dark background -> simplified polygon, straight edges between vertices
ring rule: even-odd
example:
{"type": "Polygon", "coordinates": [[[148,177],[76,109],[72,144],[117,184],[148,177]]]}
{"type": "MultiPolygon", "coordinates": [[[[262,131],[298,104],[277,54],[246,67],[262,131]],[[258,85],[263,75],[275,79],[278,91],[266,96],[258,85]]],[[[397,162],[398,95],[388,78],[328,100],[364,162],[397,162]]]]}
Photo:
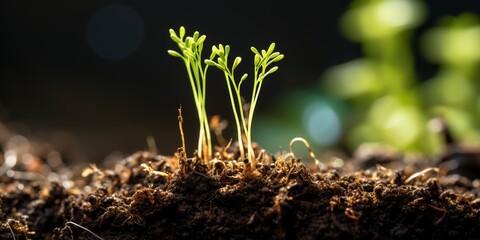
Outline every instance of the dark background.
{"type": "MultiPolygon", "coordinates": [[[[249,71],[249,47],[266,48],[270,42],[275,41],[278,50],[286,55],[274,80],[265,84],[257,111],[268,114],[282,94],[293,89],[318,87],[318,77],[326,68],[361,56],[361,50],[359,46],[346,40],[339,31],[338,19],[347,9],[350,1],[154,1],[1,1],[0,110],[0,121],[23,134],[35,136],[50,141],[66,151],[74,152],[76,158],[91,161],[98,161],[116,150],[126,154],[146,148],[146,136],[154,136],[161,153],[171,155],[180,144],[177,121],[177,108],[182,103],[185,121],[185,132],[190,149],[194,147],[197,131],[196,114],[189,84],[181,61],[168,55],[165,51],[177,48],[170,39],[168,29],[185,26],[189,34],[196,30],[207,36],[206,46],[220,43],[232,45],[233,55],[244,56],[243,71],[249,71]]],[[[466,11],[479,12],[479,4],[474,1],[432,1],[425,1],[429,10],[427,20],[419,30],[433,26],[439,17],[445,15],[456,15],[466,11]]],[[[207,109],[210,115],[215,113],[231,120],[231,113],[224,81],[220,74],[212,73],[208,89],[207,109]]],[[[434,71],[434,67],[420,60],[417,64],[418,72],[428,77],[434,71]]],[[[211,52],[207,47],[204,57],[211,52]]]]}

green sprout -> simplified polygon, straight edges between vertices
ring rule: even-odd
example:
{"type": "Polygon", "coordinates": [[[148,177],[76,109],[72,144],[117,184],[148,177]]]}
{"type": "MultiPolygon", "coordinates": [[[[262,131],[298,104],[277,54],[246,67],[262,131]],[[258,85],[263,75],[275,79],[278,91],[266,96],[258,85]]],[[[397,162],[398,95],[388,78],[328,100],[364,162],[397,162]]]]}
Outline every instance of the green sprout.
{"type": "Polygon", "coordinates": [[[227,44],[226,46],[220,45],[212,47],[212,54],[210,60],[205,60],[205,64],[216,67],[224,72],[233,112],[234,114],[237,130],[239,147],[241,158],[245,158],[244,144],[241,137],[244,135],[246,139],[247,149],[247,157],[252,164],[252,167],[256,165],[255,153],[253,151],[251,135],[253,116],[263,82],[266,77],[278,70],[277,66],[270,67],[270,65],[283,59],[284,55],[274,51],[275,47],[275,43],[271,43],[268,49],[259,51],[255,48],[251,46],[251,51],[255,54],[254,59],[254,75],[253,88],[247,118],[245,118],[244,107],[241,96],[241,85],[248,76],[246,73],[241,76],[240,81],[236,81],[235,74],[235,70],[242,61],[242,57],[237,57],[235,58],[231,67],[229,67],[228,58],[230,52],[230,48],[227,44]],[[213,61],[214,56],[217,56],[217,62],[213,61]]]}
{"type": "MultiPolygon", "coordinates": [[[[209,125],[205,107],[206,87],[206,76],[208,65],[203,66],[202,61],[202,56],[203,44],[206,38],[206,35],[200,35],[198,31],[194,32],[193,36],[189,36],[185,37],[185,27],[180,27],[178,34],[172,29],[169,30],[171,39],[177,44],[180,50],[180,53],[169,49],[168,52],[172,56],[181,58],[184,62],[190,82],[198,115],[200,128],[199,132],[198,149],[197,147],[198,152],[204,160],[210,159],[212,152],[211,139],[209,125]]],[[[215,56],[212,54],[211,59],[215,56]]]]}
{"type": "Polygon", "coordinates": [[[270,65],[283,59],[284,55],[274,51],[275,47],[274,43],[270,44],[268,50],[263,50],[259,51],[255,48],[251,46],[251,50],[254,54],[254,72],[253,89],[251,97],[250,105],[247,112],[242,100],[241,91],[241,85],[249,75],[244,74],[239,81],[236,81],[234,72],[243,59],[236,57],[231,67],[228,66],[228,56],[230,51],[230,47],[221,45],[213,46],[210,58],[205,60],[205,67],[202,63],[202,55],[203,46],[206,36],[196,32],[191,36],[185,37],[185,28],[181,27],[177,33],[172,29],[170,29],[170,36],[173,41],[177,43],[181,53],[171,50],[167,51],[170,55],[181,58],[184,61],[190,82],[199,118],[200,128],[198,146],[198,151],[206,161],[212,157],[211,149],[212,149],[211,143],[210,130],[206,113],[205,105],[206,89],[206,74],[209,66],[214,66],[223,71],[226,79],[231,104],[235,119],[237,129],[240,157],[249,159],[254,167],[256,163],[255,154],[253,150],[251,135],[253,116],[263,82],[266,77],[278,70],[277,66],[270,67],[270,65]],[[245,137],[247,150],[247,155],[245,152],[243,137],[245,137]],[[213,60],[217,57],[217,61],[213,60]]]}

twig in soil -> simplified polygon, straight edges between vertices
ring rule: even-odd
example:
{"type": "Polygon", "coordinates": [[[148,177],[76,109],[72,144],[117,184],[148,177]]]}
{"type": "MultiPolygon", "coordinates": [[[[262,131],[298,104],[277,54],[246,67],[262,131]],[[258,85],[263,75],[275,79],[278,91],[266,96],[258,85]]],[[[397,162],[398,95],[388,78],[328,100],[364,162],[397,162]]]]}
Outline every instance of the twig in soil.
{"type": "Polygon", "coordinates": [[[336,217],[334,212],[335,208],[339,205],[340,201],[340,197],[337,195],[332,197],[329,203],[329,207],[327,208],[329,211],[330,216],[334,225],[343,231],[347,231],[347,228],[340,223],[336,217]]]}
{"type": "Polygon", "coordinates": [[[359,221],[360,215],[361,214],[356,212],[351,208],[346,208],[344,212],[344,215],[348,218],[354,221],[355,223],[355,227],[358,228],[359,221]]]}
{"type": "Polygon", "coordinates": [[[182,111],[182,107],[180,104],[180,107],[178,109],[179,114],[178,117],[179,128],[181,136],[182,144],[182,151],[184,159],[187,159],[186,152],[185,142],[183,128],[183,120],[182,111]]]}
{"type": "Polygon", "coordinates": [[[427,204],[431,207],[436,210],[443,212],[443,214],[438,220],[433,223],[436,225],[437,225],[443,220],[446,215],[447,211],[446,209],[443,209],[435,206],[431,204],[427,204]]]}
{"type": "Polygon", "coordinates": [[[324,164],[319,161],[315,156],[308,142],[308,141],[303,138],[299,137],[295,137],[297,138],[293,138],[290,143],[290,153],[293,157],[294,156],[293,151],[293,144],[298,141],[303,142],[309,152],[310,157],[314,160],[317,167],[321,170],[325,169],[325,168],[324,164]]]}
{"type": "Polygon", "coordinates": [[[157,171],[155,170],[151,167],[145,163],[142,163],[140,166],[142,167],[144,171],[149,172],[147,173],[155,175],[168,178],[169,176],[169,174],[161,171],[157,171]]]}
{"type": "Polygon", "coordinates": [[[71,221],[68,221],[64,224],[71,224],[80,228],[88,232],[97,238],[101,240],[105,240],[99,236],[91,231],[92,230],[87,229],[87,228],[80,225],[76,223],[71,221]]]}
{"type": "Polygon", "coordinates": [[[226,154],[226,152],[231,145],[232,143],[232,139],[230,139],[226,146],[223,148],[221,152],[222,156],[226,154]]]}
{"type": "Polygon", "coordinates": [[[349,218],[353,220],[358,221],[359,218],[358,213],[356,213],[353,209],[349,208],[346,208],[344,212],[344,215],[349,218]]]}
{"type": "Polygon", "coordinates": [[[272,207],[269,212],[270,213],[274,212],[279,213],[281,212],[281,205],[285,202],[294,198],[289,196],[288,195],[288,189],[285,187],[281,187],[279,190],[278,194],[274,197],[274,203],[272,207]]]}
{"type": "Polygon", "coordinates": [[[264,162],[265,152],[265,151],[263,148],[260,152],[260,153],[256,160],[257,163],[261,162],[262,163],[264,162]]]}
{"type": "Polygon", "coordinates": [[[411,175],[410,177],[405,180],[405,183],[407,183],[416,178],[420,176],[422,176],[426,173],[431,171],[435,171],[437,174],[439,171],[439,169],[438,168],[430,167],[411,175]]]}
{"type": "Polygon", "coordinates": [[[13,230],[10,225],[10,223],[11,222],[7,221],[7,225],[10,230],[11,234],[12,234],[13,240],[16,240],[15,234],[13,230]]]}

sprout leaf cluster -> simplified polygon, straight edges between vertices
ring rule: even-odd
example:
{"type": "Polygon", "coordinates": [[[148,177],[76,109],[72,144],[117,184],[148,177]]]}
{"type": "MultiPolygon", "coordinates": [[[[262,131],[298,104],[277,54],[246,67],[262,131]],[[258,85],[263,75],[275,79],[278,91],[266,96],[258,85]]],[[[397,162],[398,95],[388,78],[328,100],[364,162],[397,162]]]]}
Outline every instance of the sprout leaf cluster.
{"type": "Polygon", "coordinates": [[[178,46],[180,50],[180,53],[169,49],[168,52],[172,56],[181,58],[184,62],[190,82],[198,115],[200,127],[197,151],[206,159],[210,158],[212,149],[210,131],[205,107],[206,89],[206,76],[208,65],[203,65],[202,56],[203,44],[206,38],[205,34],[200,36],[199,32],[195,32],[192,36],[185,37],[185,28],[181,27],[178,32],[178,34],[172,29],[170,29],[170,37],[178,46]]]}
{"type": "Polygon", "coordinates": [[[206,74],[209,66],[215,67],[223,71],[229,93],[231,106],[234,114],[237,131],[240,155],[241,158],[248,158],[254,167],[256,161],[251,139],[253,116],[263,82],[267,76],[277,71],[279,67],[270,65],[283,59],[284,55],[274,51],[275,49],[275,43],[271,43],[268,49],[259,51],[254,47],[250,47],[254,55],[253,86],[250,102],[250,106],[247,110],[242,102],[241,85],[248,78],[248,74],[244,73],[238,81],[235,75],[235,70],[242,61],[242,57],[236,57],[231,65],[229,63],[230,46],[220,44],[212,47],[212,52],[209,59],[202,61],[201,56],[204,42],[206,37],[196,32],[190,37],[185,37],[185,27],[180,27],[178,35],[174,30],[170,29],[170,35],[172,40],[178,44],[180,52],[169,50],[168,53],[173,56],[181,58],[184,62],[190,81],[198,113],[198,117],[200,122],[200,129],[198,146],[198,150],[207,159],[211,157],[211,143],[209,126],[205,108],[206,84],[206,74]],[[244,136],[246,143],[242,142],[244,136]],[[246,145],[247,153],[245,153],[245,146],[246,145]]]}
{"type": "Polygon", "coordinates": [[[245,111],[241,93],[241,85],[247,78],[249,74],[244,73],[238,82],[236,79],[235,74],[235,70],[242,61],[242,57],[236,57],[233,62],[233,64],[229,68],[228,60],[230,49],[229,45],[224,46],[220,44],[212,47],[212,55],[216,57],[216,61],[212,60],[205,60],[206,65],[214,66],[223,71],[225,77],[237,128],[238,139],[241,157],[245,158],[244,148],[242,140],[242,136],[244,135],[246,139],[247,149],[247,158],[255,165],[255,155],[253,150],[251,137],[253,117],[255,109],[263,82],[266,77],[278,70],[277,66],[270,67],[270,65],[283,59],[284,55],[274,51],[275,47],[275,43],[271,43],[268,50],[264,50],[258,51],[255,47],[251,47],[251,50],[254,54],[253,88],[247,117],[245,115],[245,111]]]}

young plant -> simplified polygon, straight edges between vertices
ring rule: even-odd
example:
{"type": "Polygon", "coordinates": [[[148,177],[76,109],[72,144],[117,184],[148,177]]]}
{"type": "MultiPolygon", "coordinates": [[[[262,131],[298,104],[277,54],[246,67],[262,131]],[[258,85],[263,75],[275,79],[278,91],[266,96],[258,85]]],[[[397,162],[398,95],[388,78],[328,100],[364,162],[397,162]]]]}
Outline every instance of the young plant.
{"type": "MultiPolygon", "coordinates": [[[[185,27],[180,27],[178,34],[172,29],[169,30],[171,39],[178,45],[180,52],[168,50],[168,53],[173,56],[181,58],[184,62],[187,71],[197,110],[200,128],[199,133],[198,145],[197,149],[200,156],[205,160],[211,159],[212,151],[211,138],[208,119],[207,117],[205,105],[206,89],[206,76],[208,65],[203,66],[202,61],[202,56],[203,44],[206,38],[206,35],[200,35],[198,31],[194,32],[193,36],[189,36],[185,37],[185,27]]],[[[211,60],[214,57],[212,53],[211,60]]]]}
{"type": "Polygon", "coordinates": [[[247,147],[247,157],[252,165],[254,167],[256,163],[255,154],[253,150],[251,136],[253,117],[255,109],[263,82],[266,77],[278,70],[278,66],[270,67],[270,65],[283,59],[284,55],[274,51],[276,45],[272,43],[267,50],[258,51],[255,47],[251,47],[251,51],[255,54],[254,56],[253,87],[250,104],[247,117],[245,118],[244,113],[245,111],[241,96],[241,84],[245,81],[248,76],[245,72],[238,82],[235,77],[235,70],[242,61],[242,57],[236,57],[233,62],[230,68],[228,60],[230,48],[227,44],[226,46],[220,45],[212,47],[212,54],[210,59],[205,61],[206,65],[214,66],[223,71],[225,77],[236,124],[237,130],[239,147],[241,158],[245,158],[244,144],[242,140],[242,136],[245,136],[247,147]],[[214,62],[214,57],[218,58],[214,62]]]}

